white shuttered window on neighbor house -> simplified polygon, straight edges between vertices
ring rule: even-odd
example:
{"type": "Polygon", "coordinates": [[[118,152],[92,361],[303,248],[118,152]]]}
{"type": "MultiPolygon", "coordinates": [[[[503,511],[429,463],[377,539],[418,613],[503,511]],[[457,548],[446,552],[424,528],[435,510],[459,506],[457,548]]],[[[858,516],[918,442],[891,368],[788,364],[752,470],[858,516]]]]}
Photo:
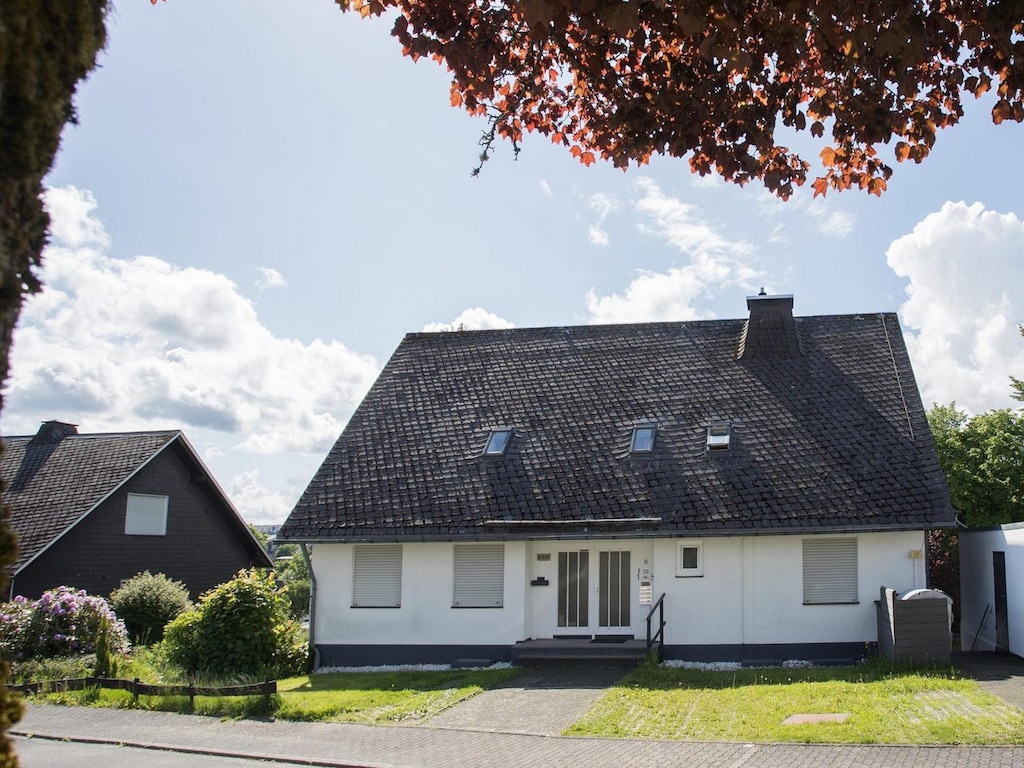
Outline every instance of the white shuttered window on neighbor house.
{"type": "Polygon", "coordinates": [[[496,544],[453,544],[453,562],[454,566],[453,607],[503,607],[504,569],[504,543],[496,544]]]}
{"type": "Polygon", "coordinates": [[[803,604],[831,604],[854,603],[859,602],[858,585],[858,559],[857,540],[854,536],[841,538],[811,538],[803,540],[803,604]]]}
{"type": "Polygon", "coordinates": [[[368,544],[366,545],[354,545],[354,571],[352,607],[401,607],[402,544],[368,544]]]}

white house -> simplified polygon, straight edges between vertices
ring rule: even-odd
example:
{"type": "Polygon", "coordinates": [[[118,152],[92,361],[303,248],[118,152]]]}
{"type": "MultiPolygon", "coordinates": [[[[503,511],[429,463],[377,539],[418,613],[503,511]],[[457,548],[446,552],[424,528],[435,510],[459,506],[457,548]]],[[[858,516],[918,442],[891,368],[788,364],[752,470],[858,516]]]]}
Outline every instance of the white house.
{"type": "Polygon", "coordinates": [[[1015,523],[996,527],[963,530],[959,533],[961,588],[961,646],[963,650],[1008,651],[1024,657],[1024,523],[1015,523]]]}
{"type": "Polygon", "coordinates": [[[600,646],[647,647],[647,633],[668,659],[858,659],[877,642],[875,604],[881,585],[903,591],[925,586],[925,530],[953,526],[955,517],[895,314],[794,317],[792,296],[748,297],[749,319],[411,334],[403,340],[277,535],[301,543],[315,580],[311,629],[319,665],[520,659],[542,649],[600,646]]]}

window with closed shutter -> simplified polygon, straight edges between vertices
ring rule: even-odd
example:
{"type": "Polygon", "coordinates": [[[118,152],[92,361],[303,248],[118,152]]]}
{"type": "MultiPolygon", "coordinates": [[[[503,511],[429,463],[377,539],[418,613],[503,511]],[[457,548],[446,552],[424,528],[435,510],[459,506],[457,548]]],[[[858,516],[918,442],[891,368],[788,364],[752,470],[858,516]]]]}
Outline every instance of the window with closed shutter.
{"type": "Polygon", "coordinates": [[[401,603],[402,546],[397,544],[354,545],[354,573],[352,607],[383,607],[398,608],[401,603]]]}
{"type": "Polygon", "coordinates": [[[457,544],[453,546],[454,570],[453,607],[503,607],[504,569],[504,544],[498,544],[457,544]]]}
{"type": "Polygon", "coordinates": [[[859,602],[858,585],[858,561],[857,538],[843,538],[803,539],[803,604],[835,604],[859,602]]]}

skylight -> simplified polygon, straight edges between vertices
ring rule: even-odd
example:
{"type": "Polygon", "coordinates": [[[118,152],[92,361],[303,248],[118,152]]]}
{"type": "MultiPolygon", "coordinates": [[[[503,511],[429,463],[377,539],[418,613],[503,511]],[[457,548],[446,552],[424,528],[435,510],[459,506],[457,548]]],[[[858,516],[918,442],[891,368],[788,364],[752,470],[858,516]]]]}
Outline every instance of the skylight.
{"type": "Polygon", "coordinates": [[[507,428],[491,429],[484,451],[484,455],[491,456],[498,456],[504,454],[511,440],[512,430],[507,428]]]}
{"type": "Polygon", "coordinates": [[[649,453],[653,451],[656,433],[656,425],[648,424],[634,426],[632,436],[630,449],[632,453],[649,453]]]}
{"type": "Polygon", "coordinates": [[[707,432],[707,452],[725,452],[729,450],[731,439],[731,423],[727,421],[716,421],[710,423],[707,432]]]}

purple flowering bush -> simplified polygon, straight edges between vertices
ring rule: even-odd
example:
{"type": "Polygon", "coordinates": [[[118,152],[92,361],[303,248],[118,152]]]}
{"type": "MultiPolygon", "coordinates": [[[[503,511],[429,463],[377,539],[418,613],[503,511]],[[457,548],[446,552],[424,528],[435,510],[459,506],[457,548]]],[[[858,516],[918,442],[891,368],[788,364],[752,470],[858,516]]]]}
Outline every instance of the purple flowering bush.
{"type": "Polygon", "coordinates": [[[103,616],[108,620],[111,652],[124,654],[129,648],[128,636],[123,623],[110,608],[104,598],[65,586],[61,586],[45,592],[38,600],[30,601],[22,596],[0,606],[0,658],[13,662],[96,653],[95,644],[103,616]]]}

